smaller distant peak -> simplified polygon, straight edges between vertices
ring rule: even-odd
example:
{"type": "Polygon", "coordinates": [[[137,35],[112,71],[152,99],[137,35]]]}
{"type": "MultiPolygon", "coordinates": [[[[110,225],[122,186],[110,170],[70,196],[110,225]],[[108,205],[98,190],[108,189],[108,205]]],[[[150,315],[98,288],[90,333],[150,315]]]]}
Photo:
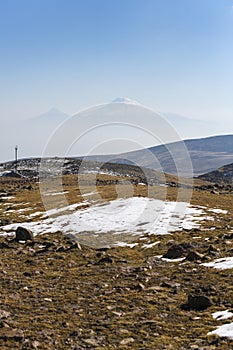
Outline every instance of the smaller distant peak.
{"type": "Polygon", "coordinates": [[[48,112],[61,112],[57,109],[59,108],[53,107],[51,107],[48,112]]]}
{"type": "Polygon", "coordinates": [[[56,114],[66,114],[64,112],[55,107],[53,107],[49,109],[48,112],[45,113],[56,114]]]}
{"type": "Polygon", "coordinates": [[[130,99],[131,98],[119,97],[117,98],[116,98],[111,102],[114,103],[118,103],[130,105],[139,105],[137,106],[141,105],[138,101],[130,99]]]}

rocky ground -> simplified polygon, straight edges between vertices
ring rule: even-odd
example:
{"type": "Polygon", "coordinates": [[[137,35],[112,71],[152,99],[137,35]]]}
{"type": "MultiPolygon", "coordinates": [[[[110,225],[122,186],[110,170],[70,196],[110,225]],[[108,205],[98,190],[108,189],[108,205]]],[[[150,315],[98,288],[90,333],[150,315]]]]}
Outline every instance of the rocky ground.
{"type": "MultiPolygon", "coordinates": [[[[220,321],[212,317],[213,312],[226,310],[233,311],[233,301],[232,269],[220,270],[203,266],[202,264],[223,257],[233,256],[233,219],[232,212],[233,194],[227,189],[216,190],[213,186],[196,182],[191,203],[209,208],[218,208],[227,212],[212,213],[214,220],[205,220],[200,228],[185,230],[169,235],[148,237],[148,242],[156,244],[145,250],[141,241],[134,248],[122,247],[96,249],[78,244],[61,233],[40,235],[22,244],[12,237],[0,237],[0,349],[7,349],[65,349],[139,349],[143,350],[166,349],[233,349],[233,340],[215,335],[206,335],[222,324],[232,322],[232,319],[220,321]],[[173,258],[184,258],[177,261],[173,258]]],[[[26,201],[29,214],[42,209],[37,182],[33,180],[2,178],[0,182],[0,219],[2,227],[8,223],[24,221],[18,212],[26,201]],[[8,206],[3,205],[9,202],[8,206]]],[[[106,200],[115,199],[114,182],[107,182],[115,179],[101,176],[98,190],[106,200]]],[[[67,197],[70,204],[77,200],[77,184],[72,176],[66,176],[64,180],[64,188],[68,193],[67,197]]],[[[147,196],[146,186],[135,186],[134,196],[147,196]]],[[[173,184],[168,189],[168,199],[175,199],[178,187],[173,184]]],[[[159,196],[159,188],[151,188],[150,195],[159,196]]],[[[128,191],[126,186],[123,193],[128,191]]]]}

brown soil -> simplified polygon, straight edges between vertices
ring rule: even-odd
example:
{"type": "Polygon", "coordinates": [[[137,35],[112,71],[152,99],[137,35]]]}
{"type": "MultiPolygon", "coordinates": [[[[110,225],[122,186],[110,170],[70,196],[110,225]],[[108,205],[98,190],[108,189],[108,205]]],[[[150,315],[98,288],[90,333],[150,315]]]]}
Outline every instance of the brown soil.
{"type": "MultiPolygon", "coordinates": [[[[161,242],[149,249],[142,249],[142,243],[132,249],[126,248],[96,249],[76,244],[59,233],[35,236],[34,241],[21,244],[16,242],[10,237],[0,237],[0,251],[1,255],[0,268],[0,349],[49,349],[53,350],[78,349],[139,349],[144,350],[167,349],[233,349],[233,340],[206,335],[219,325],[233,321],[216,321],[211,317],[213,312],[227,309],[233,311],[233,302],[232,269],[222,271],[201,266],[202,262],[211,261],[218,257],[232,256],[233,194],[229,193],[216,194],[206,190],[195,190],[192,195],[192,204],[228,210],[227,214],[212,214],[214,221],[206,220],[199,229],[185,230],[170,235],[146,237],[148,242],[161,242]],[[177,262],[167,262],[155,257],[165,253],[173,244],[182,244],[195,250],[200,256],[201,260],[177,262]],[[207,296],[214,302],[212,306],[203,311],[186,310],[181,306],[186,303],[188,296],[194,293],[207,296]]],[[[0,222],[7,219],[10,223],[25,221],[16,209],[28,207],[26,214],[44,210],[37,183],[33,181],[29,183],[25,180],[1,179],[0,186],[1,201],[0,222]],[[5,195],[15,197],[6,201],[5,195]],[[4,206],[5,202],[10,202],[8,207],[4,206]]],[[[68,191],[66,201],[70,204],[82,201],[76,176],[65,176],[63,183],[64,191],[68,191]]],[[[163,188],[154,186],[150,188],[138,185],[133,188],[134,196],[148,196],[159,198],[164,198],[163,188]]],[[[97,189],[104,201],[115,199],[117,194],[115,184],[103,184],[97,189]]],[[[176,200],[178,188],[170,187],[165,198],[176,200]]],[[[82,189],[88,192],[91,188],[92,177],[86,176],[82,189]]],[[[129,192],[129,185],[122,184],[121,195],[126,197],[129,192]]],[[[101,180],[109,180],[109,177],[102,176],[101,180]]],[[[183,256],[187,255],[190,249],[188,247],[183,256]]],[[[55,199],[51,197],[51,207],[55,199]]]]}

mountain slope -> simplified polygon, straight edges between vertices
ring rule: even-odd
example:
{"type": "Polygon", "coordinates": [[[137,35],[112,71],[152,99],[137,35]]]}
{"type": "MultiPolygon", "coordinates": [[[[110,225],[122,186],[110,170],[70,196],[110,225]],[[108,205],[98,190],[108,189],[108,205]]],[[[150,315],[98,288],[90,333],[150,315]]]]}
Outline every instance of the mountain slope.
{"type": "MultiPolygon", "coordinates": [[[[158,170],[162,170],[165,172],[173,174],[177,174],[177,164],[179,164],[180,171],[179,175],[184,176],[189,176],[191,170],[186,168],[187,162],[185,158],[188,153],[192,161],[193,171],[193,175],[196,176],[215,170],[222,166],[233,162],[233,135],[224,135],[219,136],[190,140],[186,140],[183,142],[176,142],[165,145],[162,145],[118,155],[111,155],[111,161],[114,162],[133,163],[142,166],[158,170]],[[187,149],[187,153],[179,151],[185,146],[187,149]]],[[[90,158],[100,161],[104,161],[107,156],[96,156],[90,158]]]]}
{"type": "Polygon", "coordinates": [[[233,163],[226,165],[216,170],[202,175],[198,177],[200,179],[206,181],[217,183],[232,183],[233,181],[233,163]]]}
{"type": "Polygon", "coordinates": [[[33,123],[37,122],[50,123],[60,123],[62,122],[69,117],[69,115],[58,109],[53,107],[48,111],[34,118],[31,118],[24,121],[27,123],[33,123]]]}

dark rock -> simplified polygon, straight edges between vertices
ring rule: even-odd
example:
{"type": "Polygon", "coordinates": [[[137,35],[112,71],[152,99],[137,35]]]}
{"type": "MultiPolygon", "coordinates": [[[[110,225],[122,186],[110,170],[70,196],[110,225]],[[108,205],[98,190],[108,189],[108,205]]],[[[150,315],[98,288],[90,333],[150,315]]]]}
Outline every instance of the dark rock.
{"type": "Polygon", "coordinates": [[[202,260],[204,256],[201,254],[195,251],[189,251],[189,252],[186,257],[186,260],[191,261],[193,261],[202,260]]]}
{"type": "Polygon", "coordinates": [[[181,308],[184,310],[204,310],[213,305],[213,303],[211,299],[207,296],[203,295],[188,295],[188,302],[185,304],[181,305],[181,308]]]}
{"type": "Polygon", "coordinates": [[[79,334],[77,331],[74,331],[70,333],[70,337],[74,338],[80,335],[79,334]]]}
{"type": "Polygon", "coordinates": [[[9,248],[11,247],[7,244],[8,243],[3,242],[0,242],[0,249],[9,248]]]}
{"type": "Polygon", "coordinates": [[[98,261],[97,264],[114,263],[113,262],[113,258],[111,256],[107,256],[103,258],[98,261]]]}
{"type": "Polygon", "coordinates": [[[208,248],[207,253],[209,255],[216,256],[216,258],[219,254],[219,249],[218,249],[212,245],[211,244],[208,248]]]}
{"type": "Polygon", "coordinates": [[[77,242],[73,244],[68,248],[67,247],[67,251],[75,249],[82,250],[82,249],[81,245],[77,242]]]}
{"type": "Polygon", "coordinates": [[[167,254],[166,252],[163,256],[163,258],[171,259],[174,259],[182,257],[182,256],[184,252],[184,248],[180,245],[174,245],[168,249],[167,254]]]}
{"type": "Polygon", "coordinates": [[[65,252],[66,250],[66,248],[62,245],[63,246],[59,246],[56,250],[56,252],[65,252]]]}
{"type": "Polygon", "coordinates": [[[28,271],[26,271],[22,274],[26,277],[32,277],[34,274],[35,273],[28,271]]]}
{"type": "Polygon", "coordinates": [[[33,240],[33,235],[31,231],[23,227],[19,227],[21,226],[17,227],[16,232],[16,238],[15,238],[17,242],[22,241],[33,240]]]}
{"type": "Polygon", "coordinates": [[[133,286],[133,289],[136,290],[141,291],[145,289],[145,286],[141,283],[136,284],[138,285],[133,286]]]}
{"type": "Polygon", "coordinates": [[[0,221],[0,226],[4,226],[9,224],[11,222],[7,219],[4,219],[0,221]]]}
{"type": "Polygon", "coordinates": [[[97,258],[101,258],[101,255],[102,257],[104,253],[102,252],[97,252],[96,255],[97,258]]]}

